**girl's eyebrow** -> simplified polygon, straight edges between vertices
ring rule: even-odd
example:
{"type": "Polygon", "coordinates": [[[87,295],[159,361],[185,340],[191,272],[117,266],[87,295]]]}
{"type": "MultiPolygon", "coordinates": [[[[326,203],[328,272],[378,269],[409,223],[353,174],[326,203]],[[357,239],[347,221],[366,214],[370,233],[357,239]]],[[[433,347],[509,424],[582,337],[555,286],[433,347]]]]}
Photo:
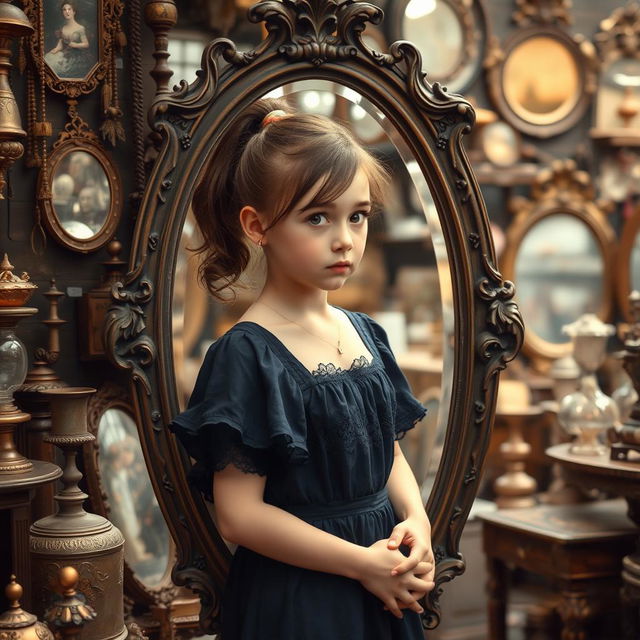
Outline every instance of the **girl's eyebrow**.
{"type": "MultiPolygon", "coordinates": [[[[298,211],[299,214],[304,213],[310,210],[318,208],[324,208],[335,209],[335,205],[334,202],[329,202],[325,203],[321,202],[311,202],[303,208],[298,211]]],[[[370,207],[372,203],[368,200],[364,200],[353,204],[353,208],[357,208],[370,207]]]]}

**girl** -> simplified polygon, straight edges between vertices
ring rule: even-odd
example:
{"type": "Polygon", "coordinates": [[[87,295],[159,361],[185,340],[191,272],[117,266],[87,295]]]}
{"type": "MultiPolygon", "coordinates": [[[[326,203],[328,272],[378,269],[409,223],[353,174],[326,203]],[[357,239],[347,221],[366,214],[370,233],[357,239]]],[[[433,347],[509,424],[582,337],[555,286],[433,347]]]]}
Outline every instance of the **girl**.
{"type": "Polygon", "coordinates": [[[424,415],[425,409],[413,398],[391,352],[384,331],[369,316],[329,306],[326,292],[340,288],[357,267],[364,252],[369,214],[381,197],[387,176],[376,160],[361,148],[343,127],[322,116],[288,113],[286,103],[266,98],[253,104],[221,141],[195,194],[193,208],[203,239],[201,276],[211,292],[218,297],[237,280],[249,261],[248,242],[262,249],[266,264],[266,282],[260,295],[236,325],[214,343],[206,355],[188,407],[170,426],[197,462],[190,479],[215,498],[217,527],[224,538],[239,545],[232,562],[222,609],[222,638],[226,640],[418,640],[423,638],[418,600],[433,588],[434,565],[430,540],[430,527],[415,479],[396,441],[424,415]]]}

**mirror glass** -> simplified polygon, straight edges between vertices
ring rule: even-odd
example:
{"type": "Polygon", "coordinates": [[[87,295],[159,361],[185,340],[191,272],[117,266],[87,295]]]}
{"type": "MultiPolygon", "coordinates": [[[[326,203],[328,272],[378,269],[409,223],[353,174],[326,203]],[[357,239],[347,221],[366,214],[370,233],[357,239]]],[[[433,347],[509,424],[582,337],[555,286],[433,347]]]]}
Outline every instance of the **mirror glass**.
{"type": "Polygon", "coordinates": [[[73,0],[73,2],[60,2],[56,0],[41,0],[44,11],[44,58],[47,65],[59,78],[82,80],[98,61],[99,47],[98,9],[100,4],[94,0],[73,0]]]}
{"type": "Polygon", "coordinates": [[[631,251],[629,269],[630,267],[630,285],[632,291],[640,291],[640,229],[636,232],[634,244],[631,251]]]}
{"type": "Polygon", "coordinates": [[[528,331],[532,331],[544,340],[553,343],[567,343],[571,340],[562,333],[562,327],[574,321],[583,313],[598,313],[602,305],[604,290],[604,262],[596,236],[587,224],[574,215],[558,213],[543,218],[532,226],[525,235],[518,249],[515,261],[515,280],[519,305],[528,331]]]}
{"type": "MultiPolygon", "coordinates": [[[[344,121],[356,128],[348,114],[356,107],[376,143],[367,148],[381,159],[392,175],[392,182],[382,212],[371,218],[366,252],[358,270],[340,290],[331,292],[329,299],[332,304],[369,314],[385,327],[398,361],[418,398],[422,398],[426,390],[437,388],[428,416],[400,442],[420,482],[437,471],[439,460],[434,454],[442,440],[448,419],[452,381],[454,328],[453,313],[453,297],[448,258],[436,208],[426,180],[398,133],[378,109],[353,90],[324,81],[314,80],[295,83],[270,93],[274,97],[284,96],[304,104],[306,94],[313,91],[320,114],[325,104],[334,103],[336,111],[345,114],[344,121]]],[[[174,282],[172,327],[175,371],[181,408],[186,404],[204,355],[213,340],[231,327],[256,297],[261,287],[262,266],[258,261],[254,270],[248,269],[245,279],[246,289],[238,289],[234,303],[220,304],[210,299],[197,282],[198,259],[190,249],[200,243],[190,212],[183,229],[174,282]]],[[[365,137],[359,129],[358,137],[365,137]]]]}
{"type": "Polygon", "coordinates": [[[399,17],[396,38],[411,41],[422,54],[423,66],[429,82],[439,81],[447,87],[450,92],[461,92],[468,86],[479,69],[482,62],[483,55],[481,51],[486,43],[486,21],[483,10],[476,0],[398,0],[398,4],[405,8],[398,7],[399,17]]]}
{"type": "Polygon", "coordinates": [[[129,414],[119,408],[108,408],[101,417],[98,428],[99,468],[102,482],[110,509],[109,518],[125,537],[124,553],[126,562],[137,578],[148,587],[154,587],[161,583],[167,571],[170,555],[170,535],[154,493],[141,448],[135,423],[129,414]]]}
{"type": "Polygon", "coordinates": [[[606,129],[613,127],[628,127],[637,128],[640,119],[637,107],[638,93],[640,89],[640,60],[636,59],[623,57],[609,64],[602,73],[598,89],[597,106],[597,127],[606,129]],[[624,118],[620,115],[625,114],[624,118]]]}
{"type": "Polygon", "coordinates": [[[423,59],[423,68],[427,70],[429,81],[449,77],[461,63],[464,47],[464,37],[462,25],[458,16],[447,0],[411,0],[405,10],[402,27],[403,39],[413,42],[421,52],[423,59]]]}
{"type": "Polygon", "coordinates": [[[502,85],[505,98],[511,109],[525,121],[535,124],[549,124],[559,121],[568,115],[576,105],[580,97],[580,74],[575,58],[563,43],[556,39],[548,36],[536,36],[524,40],[509,53],[504,63],[502,85]]]}
{"type": "Polygon", "coordinates": [[[484,126],[481,131],[482,148],[487,159],[494,165],[504,167],[511,166],[519,160],[520,156],[520,140],[516,131],[504,121],[495,121],[484,126]]]}
{"type": "Polygon", "coordinates": [[[52,168],[51,194],[53,210],[65,232],[75,239],[82,240],[95,236],[105,224],[111,205],[111,194],[108,179],[104,169],[96,157],[87,151],[79,150],[64,154],[52,168]]]}

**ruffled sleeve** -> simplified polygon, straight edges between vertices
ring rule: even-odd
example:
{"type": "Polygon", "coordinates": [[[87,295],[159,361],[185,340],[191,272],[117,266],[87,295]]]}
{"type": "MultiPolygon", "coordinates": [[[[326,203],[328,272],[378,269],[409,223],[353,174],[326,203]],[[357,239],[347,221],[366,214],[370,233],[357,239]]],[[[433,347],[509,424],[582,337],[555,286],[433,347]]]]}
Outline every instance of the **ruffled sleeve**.
{"type": "Polygon", "coordinates": [[[380,325],[367,315],[360,314],[368,325],[373,336],[374,342],[383,364],[385,371],[395,390],[396,400],[395,425],[396,438],[400,439],[426,415],[427,409],[413,396],[406,378],[397,363],[389,344],[389,340],[385,331],[380,325]]]}
{"type": "Polygon", "coordinates": [[[238,330],[231,330],[211,346],[202,365],[187,409],[178,415],[169,426],[195,462],[188,474],[189,482],[212,500],[213,473],[233,464],[243,471],[265,475],[277,465],[302,463],[308,459],[305,410],[301,390],[279,359],[274,356],[265,343],[252,334],[238,330]]]}

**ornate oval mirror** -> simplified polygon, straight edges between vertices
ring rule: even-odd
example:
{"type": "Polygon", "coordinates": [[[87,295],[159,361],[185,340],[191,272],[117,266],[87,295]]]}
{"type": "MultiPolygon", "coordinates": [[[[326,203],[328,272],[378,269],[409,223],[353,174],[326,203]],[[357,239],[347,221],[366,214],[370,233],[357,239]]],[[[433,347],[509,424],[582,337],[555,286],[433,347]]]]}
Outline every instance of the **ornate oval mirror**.
{"type": "MultiPolygon", "coordinates": [[[[455,329],[451,312],[452,293],[450,268],[434,201],[428,186],[406,147],[391,128],[388,136],[386,119],[374,106],[355,91],[320,80],[296,82],[270,92],[269,97],[285,97],[293,105],[316,105],[316,113],[322,113],[331,100],[325,96],[333,95],[337,104],[348,102],[342,113],[356,106],[370,122],[367,128],[378,142],[372,151],[383,158],[392,175],[393,187],[389,193],[381,214],[371,222],[371,229],[363,262],[356,274],[339,290],[331,292],[329,299],[332,304],[371,315],[386,328],[392,340],[397,360],[412,384],[415,395],[421,397],[428,391],[430,414],[401,441],[401,445],[428,500],[427,484],[432,483],[439,463],[432,443],[444,440],[452,382],[452,345],[455,329]],[[434,389],[443,389],[447,395],[435,397],[434,389]]],[[[182,232],[178,257],[172,307],[172,326],[175,371],[181,407],[186,403],[205,353],[210,344],[236,322],[262,288],[260,275],[247,274],[243,288],[237,289],[235,303],[223,305],[213,302],[197,282],[197,257],[190,251],[200,244],[189,213],[182,232]]],[[[358,124],[348,121],[353,131],[358,131],[358,124]]]]}
{"type": "Polygon", "coordinates": [[[44,200],[44,223],[54,239],[67,248],[85,253],[99,249],[111,239],[117,227],[121,212],[120,182],[116,170],[101,146],[87,138],[83,140],[66,140],[55,146],[49,160],[48,172],[42,171],[39,179],[48,181],[51,191],[51,200],[44,200]]]}
{"type": "Polygon", "coordinates": [[[588,106],[591,94],[596,90],[596,62],[593,47],[580,36],[572,37],[562,30],[551,25],[535,25],[517,31],[508,40],[501,51],[497,44],[489,54],[487,63],[488,73],[489,93],[498,110],[507,122],[524,133],[538,137],[549,137],[565,131],[579,120],[588,106]]]}
{"type": "Polygon", "coordinates": [[[640,291],[640,208],[636,207],[624,226],[622,232],[616,271],[618,302],[625,319],[629,322],[633,321],[629,300],[629,294],[633,291],[640,291]]]}
{"type": "Polygon", "coordinates": [[[562,333],[562,327],[588,312],[595,313],[605,321],[611,313],[612,243],[614,235],[601,210],[593,201],[594,190],[586,173],[577,170],[573,161],[559,161],[539,175],[534,186],[531,200],[515,199],[511,205],[516,217],[508,231],[507,246],[502,263],[505,273],[511,274],[518,288],[518,298],[527,328],[524,349],[536,365],[543,369],[554,359],[570,354],[572,349],[570,338],[562,333]]]}
{"type": "Polygon", "coordinates": [[[145,461],[129,395],[125,388],[108,382],[90,399],[88,407],[88,428],[96,437],[93,446],[83,450],[85,468],[90,471],[86,476],[89,489],[92,510],[108,518],[125,536],[125,594],[141,605],[151,605],[176,592],[170,576],[175,554],[175,548],[155,494],[145,461]]]}
{"type": "Polygon", "coordinates": [[[390,10],[390,29],[393,38],[404,39],[413,42],[421,53],[429,81],[442,83],[452,92],[460,92],[465,90],[475,78],[480,69],[487,40],[487,24],[484,6],[480,0],[402,0],[392,3],[390,10]]]}
{"type": "MultiPolygon", "coordinates": [[[[521,342],[523,328],[510,283],[503,281],[496,268],[486,212],[460,141],[473,125],[473,111],[466,101],[425,83],[420,55],[410,42],[393,43],[388,53],[369,50],[360,37],[368,21],[379,24],[383,12],[367,2],[318,0],[261,2],[248,12],[252,22],[266,21],[266,39],[254,52],[240,53],[228,39],[214,41],[203,51],[203,70],[192,85],[183,84],[176,93],[158,95],[149,116],[162,140],[138,218],[126,282],[113,290],[116,303],[107,316],[105,347],[116,364],[131,371],[145,454],[165,516],[178,547],[178,562],[172,576],[200,593],[202,601],[201,620],[206,631],[217,628],[220,600],[230,555],[218,533],[203,497],[188,486],[185,473],[190,461],[166,426],[179,411],[179,391],[174,360],[174,335],[182,333],[182,357],[198,357],[200,329],[191,329],[191,313],[183,313],[183,332],[172,323],[173,305],[185,285],[176,281],[176,268],[193,192],[223,131],[232,126],[239,113],[255,100],[299,81],[320,80],[338,85],[338,95],[360,96],[359,105],[380,123],[418,191],[421,210],[409,224],[398,216],[405,228],[429,229],[434,259],[448,262],[437,270],[444,327],[452,327],[449,375],[448,407],[441,406],[438,414],[447,417],[442,453],[427,503],[437,564],[437,588],[430,593],[423,622],[428,628],[438,624],[440,586],[464,570],[457,544],[474,496],[488,439],[495,398],[497,372],[516,354],[521,342]],[[428,226],[429,211],[434,211],[442,231],[439,237],[435,226],[428,226]]],[[[362,275],[375,283],[379,267],[374,266],[362,275]]],[[[426,334],[424,317],[414,334],[426,334]]],[[[205,324],[214,320],[205,302],[205,324]]],[[[424,266],[427,253],[420,254],[418,266],[424,266]]],[[[418,356],[418,367],[425,367],[426,358],[418,356]]],[[[404,276],[407,289],[415,280],[404,276]]]]}

